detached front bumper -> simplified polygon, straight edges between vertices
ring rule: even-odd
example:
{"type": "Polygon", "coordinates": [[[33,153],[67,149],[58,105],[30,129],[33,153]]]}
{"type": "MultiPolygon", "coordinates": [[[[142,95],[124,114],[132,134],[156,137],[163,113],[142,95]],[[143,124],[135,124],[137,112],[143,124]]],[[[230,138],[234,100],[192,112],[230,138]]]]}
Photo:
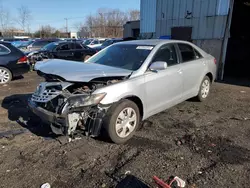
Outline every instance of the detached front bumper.
{"type": "MultiPolygon", "coordinates": [[[[79,112],[69,112],[62,114],[64,115],[54,113],[44,109],[44,108],[39,107],[35,101],[34,103],[31,99],[27,102],[29,107],[33,113],[40,117],[43,122],[50,124],[50,125],[52,132],[58,135],[69,135],[73,134],[76,129],[81,116],[79,112]]],[[[91,114],[86,111],[85,113],[88,113],[88,117],[85,121],[85,125],[86,131],[85,131],[88,135],[92,137],[96,137],[99,136],[102,125],[103,118],[105,115],[105,110],[101,110],[101,108],[96,107],[93,113],[93,109],[91,114]]]]}
{"type": "Polygon", "coordinates": [[[67,124],[66,119],[68,118],[59,115],[55,113],[51,112],[40,107],[34,102],[32,100],[28,100],[28,105],[32,112],[38,116],[42,121],[48,124],[50,124],[52,130],[55,134],[62,135],[66,135],[67,133],[67,124]]]}

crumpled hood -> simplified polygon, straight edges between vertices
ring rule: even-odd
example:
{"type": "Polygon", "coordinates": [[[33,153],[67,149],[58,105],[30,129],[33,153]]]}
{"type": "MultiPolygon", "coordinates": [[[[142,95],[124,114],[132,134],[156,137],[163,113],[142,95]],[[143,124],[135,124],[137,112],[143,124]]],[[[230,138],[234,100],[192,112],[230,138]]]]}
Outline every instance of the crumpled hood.
{"type": "Polygon", "coordinates": [[[124,69],[107,66],[93,63],[87,63],[71,61],[56,59],[52,59],[54,60],[49,60],[45,61],[37,62],[35,66],[35,70],[38,70],[46,74],[49,74],[58,76],[65,79],[65,80],[75,82],[88,82],[92,80],[93,79],[101,77],[112,77],[125,76],[129,76],[132,72],[132,71],[124,69]]]}

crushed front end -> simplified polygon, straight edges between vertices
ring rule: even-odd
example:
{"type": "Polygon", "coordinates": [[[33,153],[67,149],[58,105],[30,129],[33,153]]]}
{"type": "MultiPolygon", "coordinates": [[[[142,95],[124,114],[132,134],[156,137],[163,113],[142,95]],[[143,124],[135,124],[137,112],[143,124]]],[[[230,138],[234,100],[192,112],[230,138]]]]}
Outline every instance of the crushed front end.
{"type": "Polygon", "coordinates": [[[52,130],[55,134],[72,135],[78,131],[83,132],[87,135],[94,137],[98,136],[100,132],[102,125],[103,118],[110,105],[105,106],[100,104],[100,101],[105,97],[106,93],[94,94],[93,93],[98,87],[102,87],[115,81],[111,81],[84,83],[73,83],[65,81],[60,80],[60,78],[50,75],[46,75],[46,82],[42,82],[29,100],[28,102],[30,109],[46,123],[50,124],[52,130]]]}

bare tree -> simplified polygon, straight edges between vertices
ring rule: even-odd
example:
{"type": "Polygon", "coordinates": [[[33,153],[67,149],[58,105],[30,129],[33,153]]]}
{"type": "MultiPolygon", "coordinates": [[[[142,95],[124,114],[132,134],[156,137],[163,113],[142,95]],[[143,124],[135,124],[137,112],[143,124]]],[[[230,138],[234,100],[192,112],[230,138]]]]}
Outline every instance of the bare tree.
{"type": "Polygon", "coordinates": [[[11,26],[12,25],[12,21],[10,15],[10,13],[2,4],[0,0],[0,31],[3,33],[7,32],[11,26]]]}
{"type": "Polygon", "coordinates": [[[123,34],[123,25],[128,21],[128,17],[127,13],[123,12],[118,9],[99,9],[95,15],[94,16],[90,15],[86,18],[85,26],[87,27],[90,32],[91,36],[96,37],[121,37],[123,34]]]}
{"type": "Polygon", "coordinates": [[[83,23],[81,22],[76,22],[73,24],[73,28],[77,29],[75,30],[79,32],[83,26],[83,23]]]}
{"type": "Polygon", "coordinates": [[[130,10],[128,13],[128,17],[129,21],[133,21],[140,20],[140,11],[138,10],[130,10]]]}
{"type": "Polygon", "coordinates": [[[26,31],[25,30],[29,32],[30,28],[29,29],[31,19],[32,19],[31,11],[25,6],[22,5],[22,6],[18,8],[18,15],[17,22],[20,26],[22,29],[22,30],[26,31]]]}
{"type": "Polygon", "coordinates": [[[57,38],[59,34],[60,35],[61,35],[60,31],[58,31],[54,28],[49,25],[44,25],[40,27],[40,29],[35,32],[35,37],[45,38],[49,38],[55,35],[56,35],[57,38]]]}

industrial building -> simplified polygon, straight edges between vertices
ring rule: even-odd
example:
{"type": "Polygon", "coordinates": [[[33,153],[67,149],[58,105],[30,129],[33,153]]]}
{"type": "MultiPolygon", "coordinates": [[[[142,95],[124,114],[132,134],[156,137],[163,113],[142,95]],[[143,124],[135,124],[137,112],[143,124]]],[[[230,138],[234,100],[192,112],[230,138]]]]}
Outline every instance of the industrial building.
{"type": "Polygon", "coordinates": [[[139,37],[140,33],[140,21],[138,20],[134,21],[129,21],[125,23],[127,24],[124,24],[123,37],[125,38],[129,37],[133,37],[135,38],[139,37]]]}
{"type": "Polygon", "coordinates": [[[217,79],[222,79],[226,77],[250,78],[250,31],[249,27],[250,21],[250,0],[141,0],[141,5],[140,34],[142,38],[158,38],[163,36],[175,39],[191,41],[217,58],[218,72],[217,79]]]}

